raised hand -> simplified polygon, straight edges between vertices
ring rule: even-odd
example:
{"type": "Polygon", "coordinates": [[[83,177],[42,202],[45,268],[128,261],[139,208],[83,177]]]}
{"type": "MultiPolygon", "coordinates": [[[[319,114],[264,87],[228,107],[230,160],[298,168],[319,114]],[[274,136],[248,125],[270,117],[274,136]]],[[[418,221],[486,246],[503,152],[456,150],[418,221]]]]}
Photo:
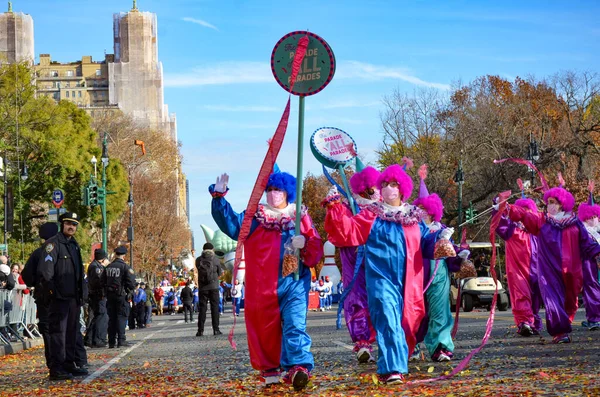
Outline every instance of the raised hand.
{"type": "Polygon", "coordinates": [[[222,193],[226,192],[229,179],[229,177],[227,173],[223,173],[219,178],[218,176],[215,185],[215,191],[221,193],[222,193]]]}

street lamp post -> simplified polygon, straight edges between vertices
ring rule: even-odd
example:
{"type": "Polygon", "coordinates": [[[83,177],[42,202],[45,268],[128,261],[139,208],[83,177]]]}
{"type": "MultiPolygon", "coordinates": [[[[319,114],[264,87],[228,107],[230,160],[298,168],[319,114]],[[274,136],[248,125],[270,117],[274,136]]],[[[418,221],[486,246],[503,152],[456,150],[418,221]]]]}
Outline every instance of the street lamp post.
{"type": "Polygon", "coordinates": [[[94,179],[97,179],[97,158],[94,156],[93,156],[90,161],[93,164],[94,168],[94,179]]]}
{"type": "Polygon", "coordinates": [[[133,217],[133,208],[134,204],[133,195],[133,189],[131,179],[130,182],[130,190],[127,203],[129,207],[129,226],[127,232],[130,248],[129,246],[130,258],[130,265],[133,269],[133,242],[134,238],[133,217]]]}
{"type": "Polygon", "coordinates": [[[462,160],[459,160],[459,164],[455,176],[454,180],[458,185],[458,238],[460,239],[462,235],[462,188],[464,181],[464,175],[462,167],[462,160]]]}
{"type": "MultiPolygon", "coordinates": [[[[530,132],[530,142],[529,142],[527,158],[533,165],[539,160],[540,156],[537,142],[532,138],[532,134],[530,132]]],[[[530,168],[530,179],[532,189],[535,185],[535,170],[532,168],[530,168]]]]}
{"type": "MultiPolygon", "coordinates": [[[[9,231],[12,231],[12,227],[9,228],[9,223],[8,219],[9,209],[9,202],[10,200],[8,184],[8,168],[9,162],[6,149],[4,152],[4,156],[2,159],[2,168],[3,176],[4,192],[3,196],[4,212],[3,239],[4,249],[5,253],[8,253],[8,235],[9,231]]],[[[26,181],[28,178],[28,168],[25,162],[23,168],[21,172],[20,177],[22,181],[26,181]]]]}
{"type": "Polygon", "coordinates": [[[104,134],[102,148],[102,155],[101,160],[103,168],[102,173],[102,190],[99,195],[101,199],[100,203],[102,212],[102,249],[107,253],[107,225],[106,202],[106,181],[107,183],[106,171],[109,161],[108,153],[107,140],[107,136],[106,131],[104,134]]]}

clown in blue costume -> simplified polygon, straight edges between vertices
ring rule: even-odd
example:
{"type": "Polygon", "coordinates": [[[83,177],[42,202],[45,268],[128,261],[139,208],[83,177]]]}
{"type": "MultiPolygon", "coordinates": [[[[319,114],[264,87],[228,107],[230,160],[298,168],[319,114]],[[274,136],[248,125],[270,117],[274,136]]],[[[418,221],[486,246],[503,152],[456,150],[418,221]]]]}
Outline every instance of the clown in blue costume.
{"type": "MultiPolygon", "coordinates": [[[[311,339],[306,332],[306,317],[311,276],[310,268],[319,262],[323,254],[322,241],[305,208],[302,209],[300,235],[295,237],[296,208],[295,201],[296,179],[292,175],[275,171],[269,178],[267,185],[267,204],[260,204],[253,219],[250,231],[244,245],[246,270],[245,277],[245,318],[250,358],[252,367],[260,371],[265,384],[279,383],[282,369],[288,372],[283,381],[293,384],[295,389],[303,389],[308,382],[315,361],[310,351],[311,339]],[[285,244],[300,252],[299,280],[295,280],[293,272],[288,274],[283,264],[296,256],[284,256],[285,244]]],[[[212,196],[212,215],[219,228],[234,240],[238,239],[245,212],[237,214],[223,196],[227,193],[228,175],[224,174],[208,189],[212,196]]]]}
{"type": "Polygon", "coordinates": [[[382,383],[393,384],[402,383],[408,370],[408,358],[416,343],[416,333],[425,314],[423,294],[423,257],[434,258],[434,244],[437,239],[449,239],[453,232],[450,228],[431,234],[423,220],[424,212],[411,204],[403,203],[412,193],[412,181],[400,165],[391,165],[381,174],[377,182],[383,198],[383,202],[375,202],[366,207],[357,215],[349,216],[336,191],[333,187],[325,201],[329,202],[325,225],[329,240],[337,246],[354,246],[365,245],[365,260],[366,280],[369,309],[372,322],[377,334],[378,351],[377,370],[382,383]]]}

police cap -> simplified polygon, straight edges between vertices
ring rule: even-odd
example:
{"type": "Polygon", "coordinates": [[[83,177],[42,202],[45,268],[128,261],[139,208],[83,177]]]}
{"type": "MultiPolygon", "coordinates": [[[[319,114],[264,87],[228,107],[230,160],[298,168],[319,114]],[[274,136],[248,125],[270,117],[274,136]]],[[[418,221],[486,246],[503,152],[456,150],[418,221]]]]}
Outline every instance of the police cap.
{"type": "Polygon", "coordinates": [[[70,212],[66,212],[59,217],[59,221],[62,223],[66,222],[64,221],[69,221],[75,223],[76,225],[79,224],[79,217],[76,213],[70,212]]]}
{"type": "Polygon", "coordinates": [[[107,253],[102,249],[96,249],[94,252],[94,259],[99,261],[107,258],[107,253]]]}
{"type": "Polygon", "coordinates": [[[119,246],[114,250],[115,254],[120,255],[125,255],[127,252],[127,248],[124,246],[119,246]]]}

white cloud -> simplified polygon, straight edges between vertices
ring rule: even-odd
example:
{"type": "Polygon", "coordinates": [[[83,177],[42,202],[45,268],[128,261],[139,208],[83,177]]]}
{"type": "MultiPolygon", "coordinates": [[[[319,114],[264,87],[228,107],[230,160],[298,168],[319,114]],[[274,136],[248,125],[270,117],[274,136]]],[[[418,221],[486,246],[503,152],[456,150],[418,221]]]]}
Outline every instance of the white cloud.
{"type": "MultiPolygon", "coordinates": [[[[191,72],[168,74],[165,78],[165,87],[184,87],[210,85],[220,85],[254,83],[272,83],[274,79],[271,70],[270,64],[265,62],[240,61],[236,62],[230,61],[194,68],[191,72]]],[[[408,69],[399,67],[375,65],[357,61],[342,61],[337,65],[335,79],[368,81],[399,80],[418,86],[430,87],[449,91],[451,85],[426,81],[412,75],[408,69]]]]}
{"type": "Polygon", "coordinates": [[[270,106],[238,106],[216,105],[205,105],[201,107],[204,109],[217,111],[230,112],[274,112],[281,111],[281,108],[270,106]]]}
{"type": "Polygon", "coordinates": [[[189,22],[203,26],[218,31],[219,29],[215,26],[206,21],[189,17],[185,17],[181,19],[184,21],[189,22]]]}
{"type": "Polygon", "coordinates": [[[336,77],[340,79],[370,80],[374,81],[381,80],[401,80],[419,86],[430,87],[445,90],[449,90],[451,85],[426,81],[410,74],[407,68],[383,66],[370,64],[357,61],[343,61],[336,70],[336,77]]]}
{"type": "Polygon", "coordinates": [[[194,68],[191,72],[170,74],[165,76],[165,87],[185,87],[211,85],[220,85],[274,82],[269,63],[253,62],[239,61],[241,62],[224,62],[211,65],[202,66],[194,68]]]}

